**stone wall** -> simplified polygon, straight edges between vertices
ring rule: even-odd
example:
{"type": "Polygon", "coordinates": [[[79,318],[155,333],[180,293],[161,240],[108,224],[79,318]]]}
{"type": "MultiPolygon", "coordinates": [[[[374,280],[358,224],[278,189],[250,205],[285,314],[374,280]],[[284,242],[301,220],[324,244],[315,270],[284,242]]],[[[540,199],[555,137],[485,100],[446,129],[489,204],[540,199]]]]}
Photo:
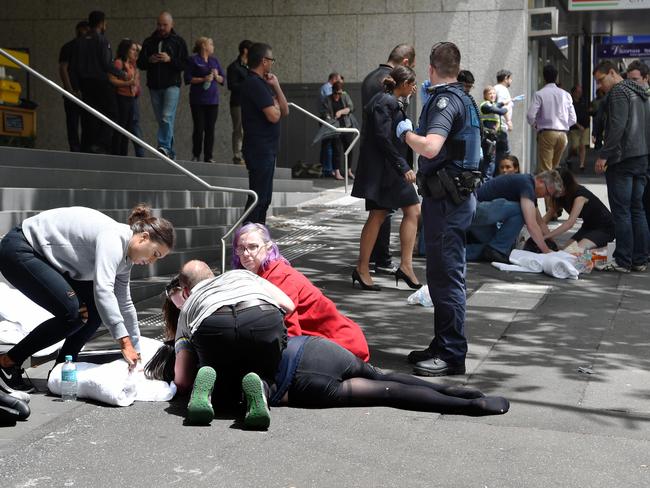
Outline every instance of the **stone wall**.
{"type": "MultiPolygon", "coordinates": [[[[75,22],[86,17],[91,9],[100,9],[106,12],[108,20],[107,35],[115,48],[121,38],[128,37],[141,41],[154,30],[156,14],[165,8],[174,14],[177,32],[186,39],[189,49],[197,36],[210,36],[215,40],[216,55],[224,67],[236,57],[238,43],[245,38],[271,43],[277,62],[274,69],[282,83],[322,83],[332,69],[341,72],[349,82],[358,82],[379,63],[384,61],[392,48],[400,42],[414,43],[417,55],[416,64],[419,82],[426,78],[429,50],[433,43],[443,40],[457,42],[462,54],[462,67],[473,72],[477,80],[473,94],[480,102],[484,85],[494,83],[496,70],[506,68],[513,72],[512,95],[524,93],[527,49],[525,0],[251,0],[223,1],[207,0],[176,0],[127,2],[119,0],[90,1],[74,0],[3,0],[0,12],[0,47],[30,47],[33,67],[58,82],[57,61],[60,46],[73,37],[75,22]]],[[[32,98],[39,103],[37,148],[67,149],[61,97],[37,79],[32,84],[32,98]]],[[[179,158],[190,158],[192,125],[187,93],[188,88],[184,87],[176,121],[176,149],[179,158]]],[[[220,161],[230,161],[230,121],[228,109],[228,89],[222,89],[222,104],[217,125],[215,156],[220,161]]],[[[143,131],[148,141],[155,141],[155,125],[146,88],[141,101],[143,131]]],[[[514,117],[515,131],[511,140],[513,153],[523,155],[524,109],[519,104],[514,117]]]]}

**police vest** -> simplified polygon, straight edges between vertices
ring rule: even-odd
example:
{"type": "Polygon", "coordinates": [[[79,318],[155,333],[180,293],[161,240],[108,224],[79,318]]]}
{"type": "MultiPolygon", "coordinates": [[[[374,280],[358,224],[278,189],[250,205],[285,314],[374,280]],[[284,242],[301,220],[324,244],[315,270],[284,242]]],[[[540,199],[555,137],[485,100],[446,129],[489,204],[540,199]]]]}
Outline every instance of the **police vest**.
{"type": "MultiPolygon", "coordinates": [[[[443,93],[449,94],[460,99],[465,110],[465,124],[460,130],[449,134],[438,155],[431,160],[425,160],[420,166],[420,172],[426,175],[430,174],[443,167],[454,167],[462,171],[475,171],[479,169],[481,145],[481,128],[478,110],[473,99],[466,94],[461,88],[453,85],[445,84],[435,89],[425,105],[420,116],[419,125],[421,129],[427,126],[428,112],[435,100],[443,93]]],[[[427,134],[419,134],[425,137],[427,134]]]]}
{"type": "Polygon", "coordinates": [[[484,100],[479,106],[480,120],[483,127],[488,129],[492,129],[497,131],[501,131],[501,118],[498,114],[492,113],[484,113],[483,108],[486,104],[490,104],[494,103],[487,100],[484,100]]]}

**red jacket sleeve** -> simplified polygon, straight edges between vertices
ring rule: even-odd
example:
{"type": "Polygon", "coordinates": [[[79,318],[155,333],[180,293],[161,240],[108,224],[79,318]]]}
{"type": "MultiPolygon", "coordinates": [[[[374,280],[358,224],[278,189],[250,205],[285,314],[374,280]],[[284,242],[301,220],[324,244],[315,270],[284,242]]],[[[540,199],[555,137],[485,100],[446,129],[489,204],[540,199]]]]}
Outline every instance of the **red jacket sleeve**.
{"type": "Polygon", "coordinates": [[[278,273],[277,270],[275,272],[265,273],[261,276],[282,290],[296,305],[296,309],[291,313],[285,316],[284,320],[288,335],[290,337],[303,335],[299,320],[297,308],[299,301],[299,289],[295,286],[287,273],[278,273]]]}

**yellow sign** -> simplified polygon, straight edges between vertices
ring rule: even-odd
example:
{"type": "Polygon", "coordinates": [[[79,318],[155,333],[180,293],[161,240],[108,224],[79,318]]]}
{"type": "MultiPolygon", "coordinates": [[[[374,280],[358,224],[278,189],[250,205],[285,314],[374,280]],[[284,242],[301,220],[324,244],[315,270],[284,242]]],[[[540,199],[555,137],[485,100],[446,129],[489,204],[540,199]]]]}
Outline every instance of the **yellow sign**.
{"type": "MultiPolygon", "coordinates": [[[[21,51],[12,50],[3,48],[3,50],[23,63],[29,66],[29,54],[25,52],[21,51]]],[[[21,68],[19,66],[0,53],[0,66],[3,66],[13,68],[21,68]]]]}

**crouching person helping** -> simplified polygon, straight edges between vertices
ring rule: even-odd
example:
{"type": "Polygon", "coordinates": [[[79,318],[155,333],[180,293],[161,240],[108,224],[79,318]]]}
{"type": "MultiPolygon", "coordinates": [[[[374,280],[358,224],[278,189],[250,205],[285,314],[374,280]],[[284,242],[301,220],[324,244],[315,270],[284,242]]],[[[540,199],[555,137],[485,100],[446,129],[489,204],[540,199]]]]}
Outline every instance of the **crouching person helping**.
{"type": "Polygon", "coordinates": [[[181,309],[175,334],[176,363],[175,368],[175,382],[180,392],[185,391],[194,383],[188,407],[188,422],[196,424],[209,424],[214,415],[211,398],[213,387],[218,401],[232,404],[237,403],[243,390],[248,405],[244,423],[247,428],[266,429],[271,421],[266,400],[288,338],[282,314],[294,312],[294,303],[278,287],[246,270],[234,270],[215,277],[207,264],[201,261],[191,261],[182,267],[177,286],[169,287],[167,293],[175,305],[181,309]],[[193,379],[197,359],[200,370],[193,379]]]}
{"type": "Polygon", "coordinates": [[[174,230],[172,224],[165,219],[153,217],[147,205],[137,205],[128,217],[128,225],[122,224],[95,210],[82,207],[59,208],[45,211],[28,219],[4,236],[0,244],[0,272],[14,287],[54,316],[37,327],[5,354],[0,355],[0,388],[9,392],[13,390],[29,391],[33,389],[22,380],[20,365],[31,355],[64,339],[56,361],[63,362],[66,355],[71,355],[76,361],[78,353],[103,322],[119,345],[126,361],[134,368],[139,358],[138,349],[139,329],[136,311],[131,299],[129,285],[131,268],[134,264],[147,265],[167,256],[174,244],[174,230]],[[82,303],[86,306],[88,314],[86,321],[79,310],[82,303]]]}

